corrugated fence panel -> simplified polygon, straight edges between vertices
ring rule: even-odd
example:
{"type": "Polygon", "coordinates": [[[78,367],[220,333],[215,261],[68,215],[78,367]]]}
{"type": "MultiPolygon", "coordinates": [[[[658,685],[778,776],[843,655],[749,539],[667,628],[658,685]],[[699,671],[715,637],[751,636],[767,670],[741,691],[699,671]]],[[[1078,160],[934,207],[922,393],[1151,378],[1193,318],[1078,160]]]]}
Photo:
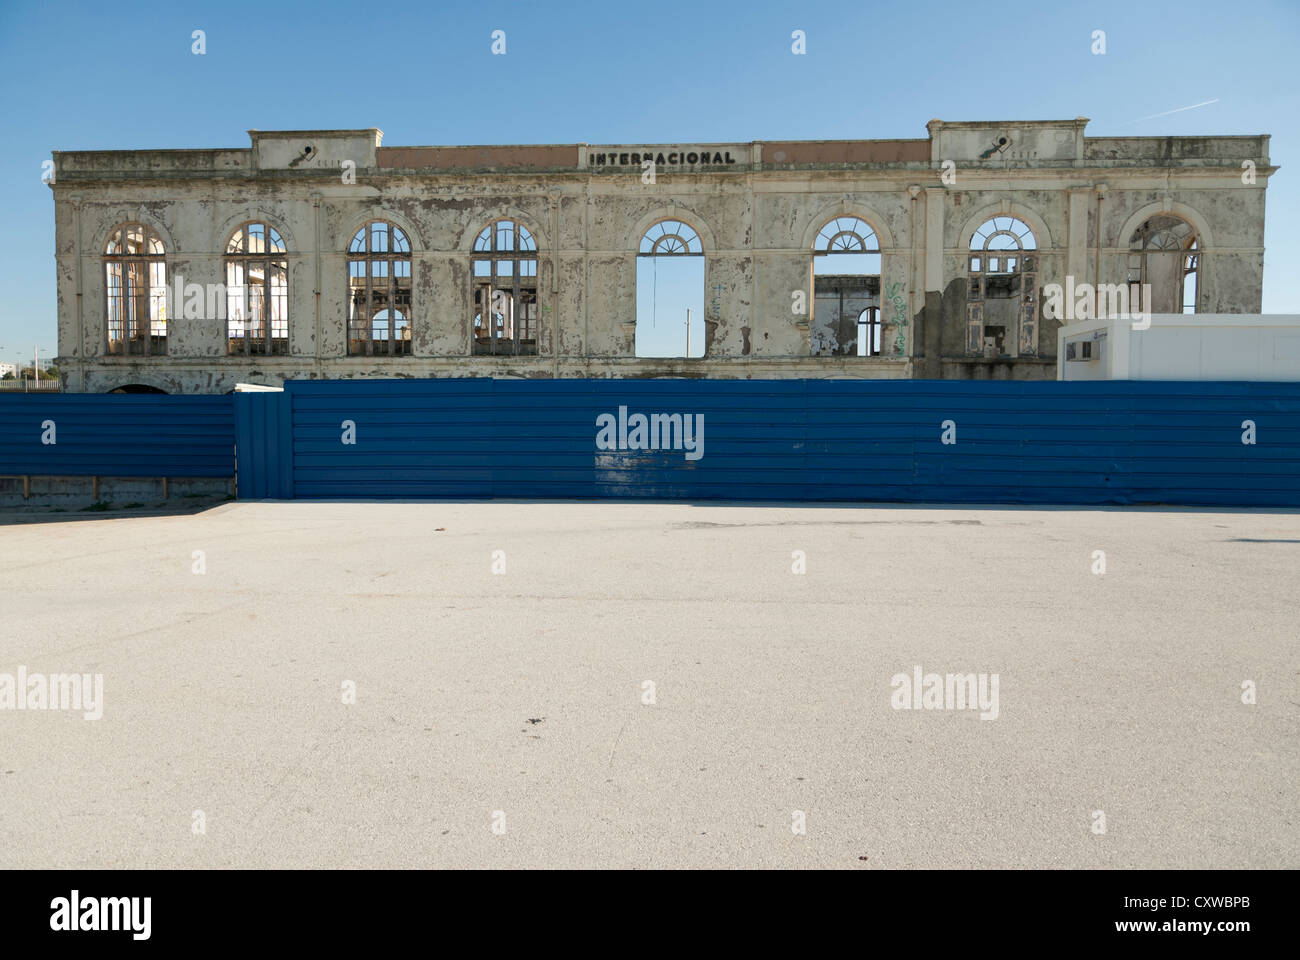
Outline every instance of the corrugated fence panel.
{"type": "Polygon", "coordinates": [[[293,497],[292,472],[292,434],[291,401],[289,393],[271,392],[234,393],[236,432],[237,491],[240,498],[260,498],[287,499],[293,497]]]}
{"type": "Polygon", "coordinates": [[[291,408],[292,458],[279,461],[297,497],[607,497],[1061,503],[1150,503],[1300,506],[1300,383],[1071,382],[792,380],[479,380],[293,381],[285,389],[291,408]],[[1241,443],[1246,420],[1255,423],[1256,444],[1241,443]]]}
{"type": "Polygon", "coordinates": [[[1118,381],[1103,383],[983,384],[969,396],[973,402],[963,411],[960,396],[930,408],[955,422],[958,443],[946,446],[930,442],[917,451],[918,499],[1009,502],[1241,504],[1297,505],[1300,497],[1300,395],[1294,384],[1137,382],[1118,381]],[[1243,420],[1255,421],[1258,443],[1242,444],[1243,420]]]}
{"type": "Polygon", "coordinates": [[[292,403],[293,493],[299,497],[493,497],[493,380],[480,378],[382,381],[291,381],[285,386],[292,403]]]}
{"type": "Polygon", "coordinates": [[[231,478],[234,474],[234,420],[231,396],[187,396],[51,394],[0,396],[0,475],[231,478]]]}
{"type": "Polygon", "coordinates": [[[765,500],[894,500],[939,502],[1122,503],[1300,506],[1300,383],[842,381],[580,380],[473,380],[291,381],[284,392],[227,396],[35,395],[0,397],[0,474],[204,477],[231,477],[237,452],[240,497],[616,497],[765,500]],[[1256,443],[1241,443],[1250,421],[1256,443]]]}

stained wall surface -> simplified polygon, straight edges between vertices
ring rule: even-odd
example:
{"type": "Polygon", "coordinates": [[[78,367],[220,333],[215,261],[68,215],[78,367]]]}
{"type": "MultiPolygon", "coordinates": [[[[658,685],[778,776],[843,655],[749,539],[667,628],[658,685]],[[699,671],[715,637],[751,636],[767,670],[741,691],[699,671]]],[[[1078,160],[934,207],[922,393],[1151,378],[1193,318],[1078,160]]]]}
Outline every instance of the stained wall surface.
{"type": "Polygon", "coordinates": [[[1229,314],[1258,312],[1261,303],[1265,190],[1271,167],[1266,136],[1182,138],[1087,138],[1083,121],[929,123],[929,139],[720,144],[383,147],[379,130],[252,132],[248,149],[55,152],[59,363],[68,392],[101,392],[133,384],[173,393],[225,393],[241,382],[388,377],[571,377],[1053,379],[1058,322],[1039,317],[1032,348],[992,357],[968,349],[969,251],[977,228],[992,216],[1016,217],[1034,231],[1035,286],[1062,281],[1123,283],[1128,277],[1131,236],[1152,214],[1172,214],[1193,225],[1199,242],[1198,311],[1229,314]],[[105,244],[125,222],[149,225],[163,241],[168,284],[222,285],[225,252],[233,231],[252,219],[270,224],[284,237],[288,267],[288,350],[282,357],[229,356],[224,316],[171,311],[165,357],[107,356],[105,244]],[[635,357],[637,249],[645,230],[664,219],[682,219],[699,233],[705,258],[705,356],[699,359],[635,357]],[[864,357],[816,353],[813,244],[821,227],[840,216],[865,220],[881,244],[882,356],[864,357]],[[537,239],[537,356],[472,356],[472,246],[481,229],[499,218],[518,221],[537,239]],[[404,230],[411,244],[411,354],[398,357],[347,356],[348,244],[359,228],[379,218],[404,230]]]}

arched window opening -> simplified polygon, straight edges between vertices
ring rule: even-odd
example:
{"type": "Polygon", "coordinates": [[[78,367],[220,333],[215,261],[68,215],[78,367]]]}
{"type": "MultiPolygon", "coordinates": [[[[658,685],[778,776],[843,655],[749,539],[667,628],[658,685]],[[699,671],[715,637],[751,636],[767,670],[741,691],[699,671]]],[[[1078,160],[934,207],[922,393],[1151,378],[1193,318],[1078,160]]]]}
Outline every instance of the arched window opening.
{"type": "Polygon", "coordinates": [[[968,261],[968,331],[966,349],[968,355],[988,358],[1036,356],[1038,347],[1038,312],[1039,306],[1037,245],[1033,232],[1022,220],[1009,216],[996,216],[983,223],[972,236],[968,261]]]}
{"type": "Polygon", "coordinates": [[[411,329],[408,319],[411,300],[411,266],[409,241],[403,231],[391,223],[376,220],[364,225],[352,239],[348,255],[349,282],[348,353],[354,356],[389,356],[410,355],[412,346],[411,329]]]}
{"type": "Polygon", "coordinates": [[[1197,313],[1199,278],[1202,252],[1195,228],[1186,220],[1171,214],[1159,214],[1149,218],[1140,225],[1129,240],[1128,278],[1132,295],[1136,294],[1139,303],[1130,305],[1130,311],[1147,310],[1154,314],[1197,313]],[[1142,284],[1135,292],[1132,284],[1142,284]],[[1148,303],[1140,302],[1144,296],[1148,303]]]}
{"type": "Polygon", "coordinates": [[[228,353],[232,355],[284,355],[288,353],[287,284],[287,265],[284,242],[276,230],[263,222],[249,222],[236,229],[227,245],[225,258],[226,278],[228,353]]]}
{"type": "MultiPolygon", "coordinates": [[[[371,338],[377,345],[376,352],[382,353],[387,352],[383,347],[385,343],[391,339],[400,342],[406,341],[409,345],[410,338],[409,321],[405,314],[399,310],[392,311],[385,309],[379,311],[372,320],[371,338]]],[[[409,350],[397,352],[409,352],[409,350]]]]}
{"type": "Polygon", "coordinates": [[[882,351],[882,334],[880,313],[882,256],[879,241],[873,229],[862,218],[843,216],[832,219],[823,226],[814,242],[814,291],[812,317],[809,324],[810,348],[812,355],[835,356],[879,356],[882,351]]]}
{"type": "Polygon", "coordinates": [[[672,358],[703,357],[705,352],[704,296],[705,261],[702,243],[696,230],[683,221],[668,219],[653,224],[641,238],[638,249],[636,278],[637,286],[635,355],[639,357],[672,358]]]}
{"type": "Polygon", "coordinates": [[[538,302],[537,295],[538,254],[534,237],[523,225],[511,220],[499,220],[483,228],[475,240],[473,256],[473,285],[472,354],[477,355],[537,355],[538,302]]]}
{"type": "Polygon", "coordinates": [[[882,346],[882,325],[878,307],[867,307],[860,312],[857,322],[857,356],[877,356],[881,354],[882,346]]]}
{"type": "Polygon", "coordinates": [[[167,283],[164,245],[157,232],[141,223],[131,223],[114,230],[110,236],[104,253],[107,335],[106,352],[110,355],[165,355],[167,351],[167,283]]]}

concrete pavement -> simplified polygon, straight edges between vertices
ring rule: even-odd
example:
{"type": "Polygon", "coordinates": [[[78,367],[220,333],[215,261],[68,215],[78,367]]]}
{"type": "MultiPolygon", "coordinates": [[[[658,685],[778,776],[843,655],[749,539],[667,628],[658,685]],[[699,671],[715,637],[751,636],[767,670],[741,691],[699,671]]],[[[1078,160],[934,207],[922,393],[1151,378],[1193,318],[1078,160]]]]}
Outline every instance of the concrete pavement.
{"type": "Polygon", "coordinates": [[[103,674],[103,719],[68,710],[0,709],[0,867],[1065,867],[1300,867],[1300,625],[1300,514],[1251,511],[531,502],[419,503],[235,502],[190,514],[45,516],[0,511],[0,672],[103,674]],[[998,677],[996,720],[969,709],[895,709],[899,686],[920,672],[998,677]],[[1243,682],[1254,684],[1256,703],[1243,703],[1243,682]]]}

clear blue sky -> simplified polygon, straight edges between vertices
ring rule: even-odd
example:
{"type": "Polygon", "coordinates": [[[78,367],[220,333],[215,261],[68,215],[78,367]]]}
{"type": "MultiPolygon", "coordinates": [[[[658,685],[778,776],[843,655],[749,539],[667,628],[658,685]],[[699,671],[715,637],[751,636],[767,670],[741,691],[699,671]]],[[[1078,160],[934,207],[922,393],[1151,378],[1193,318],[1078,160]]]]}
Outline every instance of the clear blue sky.
{"type": "Polygon", "coordinates": [[[1296,228],[1300,181],[1300,1],[1284,0],[1231,4],[1209,0],[1027,3],[1016,7],[960,2],[768,2],[618,2],[412,3],[388,6],[326,0],[310,3],[0,2],[0,201],[6,238],[5,295],[0,302],[0,359],[11,360],[56,348],[53,202],[40,170],[53,149],[246,147],[248,129],[381,127],[387,144],[735,142],[752,140],[924,137],[927,120],[1092,118],[1089,135],[1272,134],[1271,158],[1283,168],[1269,186],[1264,311],[1300,313],[1300,241],[1296,228]],[[507,33],[507,56],[490,55],[490,33],[497,28],[507,33]],[[1092,30],[1107,31],[1107,55],[1090,54],[1092,30]],[[206,30],[207,55],[191,55],[192,30],[206,30]],[[807,55],[791,54],[791,31],[807,34],[807,55]],[[1143,118],[1212,100],[1217,103],[1148,120],[1143,118]]]}

